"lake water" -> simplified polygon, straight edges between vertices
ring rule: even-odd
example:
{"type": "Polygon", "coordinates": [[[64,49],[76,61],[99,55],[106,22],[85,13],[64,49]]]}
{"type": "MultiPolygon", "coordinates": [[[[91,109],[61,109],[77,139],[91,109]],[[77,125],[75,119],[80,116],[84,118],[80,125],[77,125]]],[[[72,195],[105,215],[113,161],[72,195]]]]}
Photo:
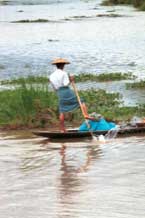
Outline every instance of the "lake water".
{"type": "Polygon", "coordinates": [[[145,13],[136,11],[131,7],[104,7],[100,6],[100,0],[84,1],[75,0],[74,2],[68,0],[60,1],[42,1],[39,5],[39,1],[24,0],[9,1],[12,5],[0,6],[0,79],[2,79],[33,74],[38,75],[48,75],[53,69],[50,62],[57,57],[66,57],[73,63],[66,68],[70,72],[75,74],[85,72],[93,73],[120,72],[126,72],[131,71],[140,78],[144,78],[145,66],[144,58],[145,50],[145,33],[144,29],[145,25],[145,13]],[[50,21],[47,23],[10,23],[14,21],[25,20],[29,20],[46,19],[50,21]],[[104,17],[95,17],[99,14],[109,14],[113,13],[121,15],[121,17],[112,18],[104,17]],[[23,5],[28,3],[33,4],[37,3],[38,5],[23,5]],[[87,16],[80,18],[75,16],[87,16]]]}
{"type": "Polygon", "coordinates": [[[1,133],[0,140],[0,203],[0,217],[5,218],[60,218],[70,217],[71,218],[109,218],[145,218],[145,190],[144,186],[145,180],[145,160],[144,156],[145,150],[145,137],[140,136],[136,137],[124,138],[111,140],[105,143],[100,143],[92,141],[54,143],[45,140],[41,138],[33,138],[29,137],[16,139],[14,135],[6,135],[1,133]]]}
{"type": "MultiPolygon", "coordinates": [[[[100,0],[81,1],[77,0],[73,1],[68,0],[60,1],[42,0],[42,2],[30,0],[10,0],[8,5],[0,5],[0,80],[30,75],[48,75],[54,70],[51,61],[57,57],[66,57],[73,63],[65,69],[72,74],[76,74],[84,72],[97,74],[111,72],[133,72],[139,79],[143,79],[145,74],[145,64],[144,60],[145,48],[145,33],[144,29],[145,25],[145,13],[136,11],[131,7],[122,7],[118,6],[108,7],[104,7],[100,6],[100,0]],[[36,20],[38,19],[45,19],[50,22],[44,23],[11,23],[15,21],[28,20],[36,20]],[[120,15],[120,17],[98,17],[95,15],[110,14],[112,13],[120,15]]],[[[145,95],[144,91],[133,91],[126,90],[125,85],[120,84],[116,87],[116,83],[112,83],[109,87],[113,86],[111,91],[119,91],[123,96],[124,103],[127,105],[134,105],[145,102],[145,95]]],[[[107,84],[103,85],[105,90],[110,91],[107,84]]],[[[90,83],[88,87],[90,88],[95,86],[90,83]]]]}

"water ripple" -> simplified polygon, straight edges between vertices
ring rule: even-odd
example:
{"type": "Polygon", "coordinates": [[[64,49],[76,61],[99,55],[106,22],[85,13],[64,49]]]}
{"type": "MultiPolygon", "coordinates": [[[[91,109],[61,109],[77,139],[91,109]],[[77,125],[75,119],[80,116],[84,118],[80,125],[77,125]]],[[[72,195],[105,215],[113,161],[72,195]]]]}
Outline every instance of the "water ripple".
{"type": "Polygon", "coordinates": [[[144,174],[145,166],[144,152],[145,150],[144,143],[145,137],[132,137],[110,140],[103,144],[93,144],[89,141],[64,143],[54,143],[33,139],[18,139],[1,139],[0,144],[1,153],[0,158],[0,173],[1,177],[0,196],[1,205],[0,212],[3,218],[10,217],[14,218],[23,217],[29,217],[33,218],[38,217],[50,217],[54,218],[67,217],[94,217],[98,216],[102,218],[111,217],[125,218],[144,217],[144,205],[145,195],[144,186],[145,178],[144,174]]]}

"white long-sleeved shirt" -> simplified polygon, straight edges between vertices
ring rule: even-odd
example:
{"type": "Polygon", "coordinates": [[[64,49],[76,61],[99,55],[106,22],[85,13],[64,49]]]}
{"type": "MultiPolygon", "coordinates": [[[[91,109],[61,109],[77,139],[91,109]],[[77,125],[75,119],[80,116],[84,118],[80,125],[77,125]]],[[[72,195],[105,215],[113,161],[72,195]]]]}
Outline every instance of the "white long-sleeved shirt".
{"type": "Polygon", "coordinates": [[[67,86],[69,85],[70,81],[68,74],[64,71],[60,69],[56,69],[50,76],[49,79],[55,89],[58,90],[60,87],[67,86]]]}

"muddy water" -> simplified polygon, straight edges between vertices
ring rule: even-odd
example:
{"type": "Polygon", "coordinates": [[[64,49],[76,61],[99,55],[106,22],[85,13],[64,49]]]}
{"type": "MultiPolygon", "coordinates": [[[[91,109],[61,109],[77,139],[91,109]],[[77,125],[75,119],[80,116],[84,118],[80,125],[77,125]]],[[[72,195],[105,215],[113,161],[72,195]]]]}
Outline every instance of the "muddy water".
{"type": "MultiPolygon", "coordinates": [[[[145,75],[145,65],[144,60],[145,48],[144,44],[145,38],[145,13],[137,11],[131,7],[123,7],[119,6],[107,7],[100,6],[100,0],[73,0],[64,0],[60,1],[56,0],[42,0],[41,2],[38,0],[9,0],[5,6],[0,5],[0,80],[30,75],[43,75],[47,76],[54,70],[50,62],[57,57],[65,57],[69,59],[71,63],[66,69],[69,73],[76,74],[84,72],[98,74],[112,72],[132,72],[140,79],[144,79],[145,75]],[[38,19],[45,19],[50,21],[45,23],[41,22],[31,23],[13,23],[14,21],[27,20],[36,20],[38,19]],[[101,14],[107,15],[112,13],[119,15],[121,17],[96,17],[101,14]]],[[[109,87],[109,91],[118,91],[122,94],[126,105],[133,105],[145,103],[145,96],[144,91],[127,91],[125,85],[113,83],[109,87]]],[[[108,92],[108,85],[101,85],[108,92]]],[[[4,89],[9,87],[1,87],[4,89]]]]}
{"type": "Polygon", "coordinates": [[[144,61],[145,45],[144,47],[145,33],[144,29],[145,23],[145,13],[136,11],[131,7],[104,7],[100,6],[100,0],[88,0],[90,1],[81,0],[69,1],[71,0],[53,1],[42,1],[44,5],[38,5],[39,1],[20,1],[8,1],[16,5],[10,5],[0,6],[0,73],[0,79],[3,79],[23,75],[23,76],[32,74],[37,75],[43,74],[47,75],[53,70],[50,64],[53,58],[60,57],[67,57],[72,63],[68,68],[69,71],[75,74],[83,72],[103,73],[106,72],[125,72],[130,71],[135,73],[140,78],[144,78],[145,66],[144,61]],[[12,23],[13,21],[28,20],[36,20],[39,19],[45,19],[49,21],[48,23],[43,23],[39,22],[35,23],[12,23]],[[110,14],[112,13],[118,14],[121,17],[96,17],[100,14],[110,14]]]}
{"type": "Polygon", "coordinates": [[[0,141],[0,217],[5,218],[59,218],[64,218],[68,217],[73,218],[91,218],[95,217],[104,218],[138,218],[145,217],[145,190],[144,186],[145,180],[145,160],[144,156],[145,150],[145,137],[141,136],[128,138],[116,139],[109,141],[104,144],[90,141],[53,143],[40,138],[15,138],[13,135],[5,136],[1,134],[0,141]]]}

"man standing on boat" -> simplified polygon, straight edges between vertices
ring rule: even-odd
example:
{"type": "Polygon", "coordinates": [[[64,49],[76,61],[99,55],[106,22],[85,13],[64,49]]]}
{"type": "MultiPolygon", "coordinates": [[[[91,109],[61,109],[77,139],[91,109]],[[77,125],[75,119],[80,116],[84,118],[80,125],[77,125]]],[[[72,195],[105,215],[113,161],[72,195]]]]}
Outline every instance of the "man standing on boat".
{"type": "MultiPolygon", "coordinates": [[[[55,60],[51,63],[54,65],[56,65],[56,70],[50,75],[49,79],[53,87],[57,94],[59,101],[59,112],[60,128],[62,132],[65,132],[65,124],[64,126],[65,115],[63,115],[67,112],[70,112],[79,107],[80,106],[76,96],[74,92],[69,86],[71,82],[74,82],[74,76],[69,76],[65,70],[64,72],[64,67],[66,64],[70,64],[70,62],[69,61],[65,59],[60,58],[55,60]]],[[[81,108],[83,108],[83,113],[86,118],[90,117],[88,115],[86,106],[84,102],[81,103],[81,108]]]]}

